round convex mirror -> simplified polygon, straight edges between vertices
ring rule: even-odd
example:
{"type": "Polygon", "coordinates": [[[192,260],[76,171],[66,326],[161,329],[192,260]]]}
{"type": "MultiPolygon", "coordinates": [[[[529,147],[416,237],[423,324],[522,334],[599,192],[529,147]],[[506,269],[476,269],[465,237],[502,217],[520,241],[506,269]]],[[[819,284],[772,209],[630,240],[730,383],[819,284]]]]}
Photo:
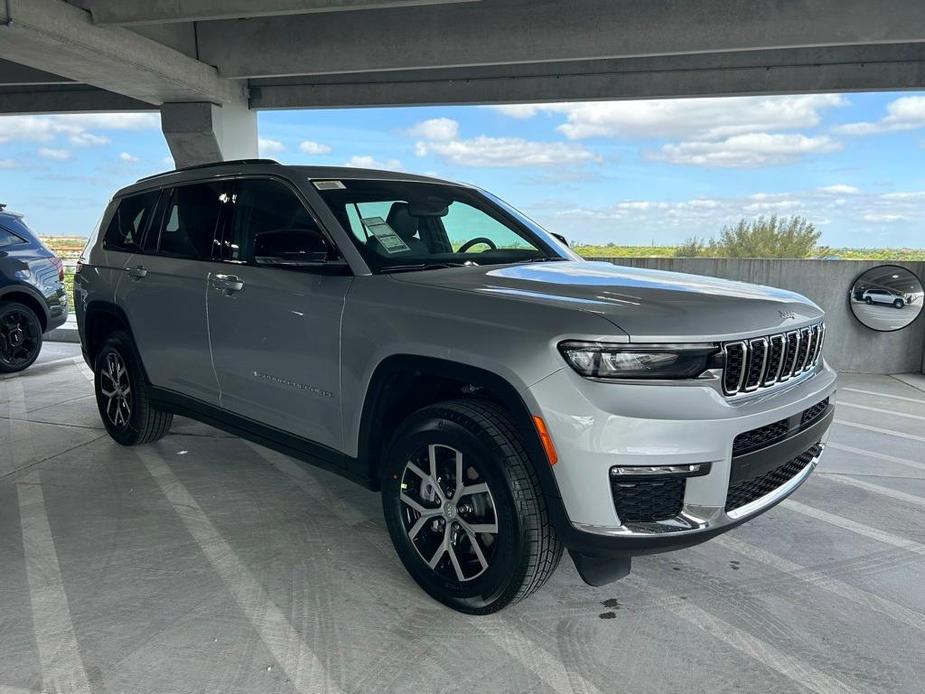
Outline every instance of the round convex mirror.
{"type": "Polygon", "coordinates": [[[854,316],[867,327],[877,331],[886,332],[899,330],[911,324],[918,316],[922,309],[923,299],[923,286],[919,278],[911,271],[903,267],[895,265],[882,265],[867,270],[856,278],[850,290],[849,303],[854,316]]]}

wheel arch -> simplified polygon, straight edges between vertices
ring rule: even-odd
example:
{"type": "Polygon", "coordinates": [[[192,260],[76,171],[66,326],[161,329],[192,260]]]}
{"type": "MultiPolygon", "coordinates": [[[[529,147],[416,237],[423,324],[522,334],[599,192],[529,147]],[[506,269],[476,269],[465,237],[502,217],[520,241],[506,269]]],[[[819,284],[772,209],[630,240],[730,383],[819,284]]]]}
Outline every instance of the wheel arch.
{"type": "Polygon", "coordinates": [[[385,452],[391,441],[390,431],[397,429],[396,424],[413,411],[442,400],[469,396],[487,398],[500,404],[509,413],[521,435],[522,443],[541,483],[543,495],[559,501],[559,491],[526,402],[515,387],[504,377],[486,369],[445,359],[398,353],[383,359],[377,366],[367,386],[358,433],[358,460],[373,489],[380,488],[381,467],[385,452]]]}
{"type": "MultiPolygon", "coordinates": [[[[107,335],[116,330],[124,330],[130,334],[134,345],[134,336],[129,319],[122,308],[115,304],[108,301],[96,300],[88,303],[85,312],[83,331],[82,337],[84,350],[91,368],[95,361],[96,356],[107,335]]],[[[135,350],[142,370],[147,380],[147,374],[135,346],[135,350]]]]}
{"type": "Polygon", "coordinates": [[[30,308],[38,317],[43,333],[46,331],[49,321],[49,313],[45,300],[38,291],[25,285],[12,285],[0,289],[0,302],[12,301],[20,303],[30,308]]]}

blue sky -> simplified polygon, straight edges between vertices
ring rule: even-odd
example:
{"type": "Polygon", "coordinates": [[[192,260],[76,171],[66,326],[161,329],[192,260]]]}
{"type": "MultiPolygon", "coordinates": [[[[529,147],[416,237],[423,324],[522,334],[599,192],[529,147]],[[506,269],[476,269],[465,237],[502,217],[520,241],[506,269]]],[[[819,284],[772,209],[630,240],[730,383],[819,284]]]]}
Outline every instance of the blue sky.
{"type": "MultiPolygon", "coordinates": [[[[914,93],[814,95],[475,107],[446,107],[260,112],[261,153],[287,163],[345,164],[400,169],[473,183],[491,190],[545,225],[577,242],[668,245],[693,235],[709,237],[743,216],[803,214],[819,227],[824,245],[860,247],[925,247],[925,96],[914,93]]],[[[115,189],[144,175],[173,167],[155,113],[0,117],[0,201],[25,214],[32,227],[44,234],[86,235],[115,189]]]]}

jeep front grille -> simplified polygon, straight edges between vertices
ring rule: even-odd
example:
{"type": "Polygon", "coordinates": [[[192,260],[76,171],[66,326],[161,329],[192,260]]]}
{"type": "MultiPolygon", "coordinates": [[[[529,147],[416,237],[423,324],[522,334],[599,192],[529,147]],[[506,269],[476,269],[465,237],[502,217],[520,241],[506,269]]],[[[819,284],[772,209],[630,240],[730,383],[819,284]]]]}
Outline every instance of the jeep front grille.
{"type": "Polygon", "coordinates": [[[722,345],[725,361],[722,383],[724,393],[728,396],[752,392],[784,382],[814,367],[817,363],[822,350],[825,328],[823,322],[796,330],[745,340],[727,342],[722,345]]]}

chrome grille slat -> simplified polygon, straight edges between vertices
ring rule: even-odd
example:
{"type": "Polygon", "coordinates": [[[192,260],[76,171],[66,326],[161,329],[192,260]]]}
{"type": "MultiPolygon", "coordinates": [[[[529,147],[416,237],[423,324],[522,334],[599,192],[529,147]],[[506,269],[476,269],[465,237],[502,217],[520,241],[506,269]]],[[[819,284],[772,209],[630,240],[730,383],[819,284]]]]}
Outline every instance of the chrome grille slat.
{"type": "Polygon", "coordinates": [[[811,331],[809,327],[800,329],[800,349],[798,353],[797,363],[795,366],[795,374],[802,373],[806,368],[809,355],[809,350],[811,339],[811,331]]]}
{"type": "Polygon", "coordinates": [[[809,340],[808,344],[806,362],[804,366],[804,370],[810,369],[814,361],[817,339],[818,341],[818,326],[814,325],[809,327],[809,340]]]}
{"type": "Polygon", "coordinates": [[[723,347],[725,356],[726,366],[723,376],[723,387],[725,393],[736,392],[741,390],[743,385],[746,372],[746,360],[748,355],[746,343],[741,341],[726,343],[723,347]]]}
{"type": "Polygon", "coordinates": [[[746,340],[731,341],[722,345],[725,362],[722,381],[723,393],[728,396],[754,392],[773,387],[812,369],[821,357],[825,333],[825,324],[819,323],[791,331],[776,333],[746,340]]]}
{"type": "Polygon", "coordinates": [[[762,382],[762,386],[769,386],[775,383],[779,380],[783,364],[786,341],[784,334],[776,334],[769,337],[769,349],[768,364],[764,378],[762,382]]]}
{"type": "Polygon", "coordinates": [[[757,338],[749,341],[748,346],[748,350],[749,356],[747,362],[747,366],[743,389],[747,393],[758,389],[762,382],[767,363],[767,338],[757,338]]]}

